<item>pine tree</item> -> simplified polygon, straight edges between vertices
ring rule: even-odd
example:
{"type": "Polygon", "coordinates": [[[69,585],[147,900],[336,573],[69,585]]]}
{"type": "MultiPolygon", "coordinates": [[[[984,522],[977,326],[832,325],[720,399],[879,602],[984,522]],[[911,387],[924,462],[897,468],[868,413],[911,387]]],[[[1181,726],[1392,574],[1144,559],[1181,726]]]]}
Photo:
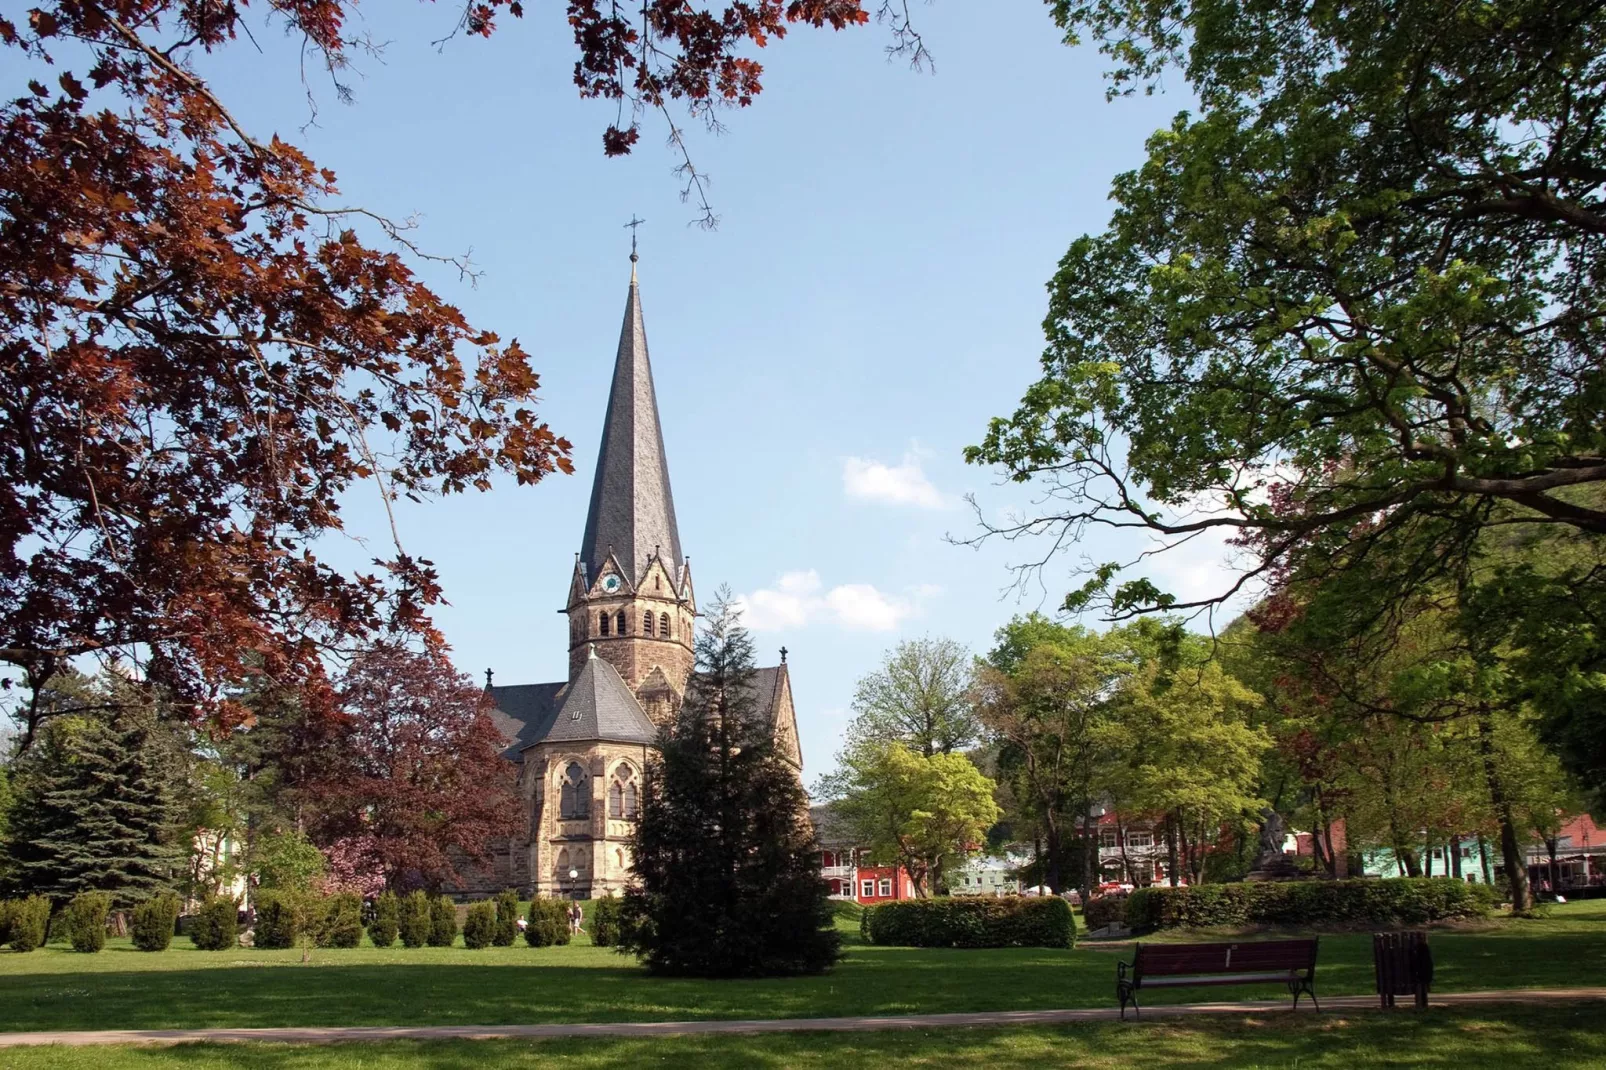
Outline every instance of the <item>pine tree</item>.
{"type": "Polygon", "coordinates": [[[152,896],[172,891],[182,869],[184,847],[177,834],[182,812],[175,798],[170,748],[157,735],[163,730],[149,709],[121,704],[105,712],[68,715],[50,721],[16,767],[16,800],[7,847],[9,885],[22,894],[41,894],[60,904],[83,892],[109,892],[115,908],[124,909],[152,896]]]}
{"type": "Polygon", "coordinates": [[[626,895],[626,947],[654,973],[715,977],[780,975],[824,972],[839,958],[840,947],[807,813],[807,797],[796,771],[776,750],[772,729],[753,688],[753,647],[724,588],[713,602],[707,627],[696,642],[697,672],[658,757],[649,761],[634,848],[636,884],[626,895]]]}

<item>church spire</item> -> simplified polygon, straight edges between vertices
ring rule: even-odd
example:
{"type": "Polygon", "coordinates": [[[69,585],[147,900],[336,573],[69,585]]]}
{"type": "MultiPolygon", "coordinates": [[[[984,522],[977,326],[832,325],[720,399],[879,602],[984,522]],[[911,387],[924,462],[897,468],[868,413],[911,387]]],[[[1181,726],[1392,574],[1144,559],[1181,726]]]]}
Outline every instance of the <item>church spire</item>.
{"type": "Polygon", "coordinates": [[[635,271],[636,257],[633,246],[631,279],[581,552],[588,584],[596,580],[611,552],[631,585],[640,584],[655,548],[659,549],[676,584],[681,552],[635,271]]]}

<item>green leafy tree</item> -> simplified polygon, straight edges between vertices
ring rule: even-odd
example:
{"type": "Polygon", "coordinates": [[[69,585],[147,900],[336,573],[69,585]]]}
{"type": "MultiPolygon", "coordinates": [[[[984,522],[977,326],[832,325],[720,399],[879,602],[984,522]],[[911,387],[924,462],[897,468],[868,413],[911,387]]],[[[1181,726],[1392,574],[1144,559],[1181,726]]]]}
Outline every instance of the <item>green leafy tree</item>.
{"type": "Polygon", "coordinates": [[[782,755],[752,687],[753,647],[726,590],[720,589],[696,642],[697,669],[682,705],[646,773],[640,817],[632,844],[636,882],[626,893],[624,908],[629,918],[622,948],[635,953],[653,973],[701,976],[757,976],[817,973],[832,967],[840,952],[826,883],[819,876],[817,847],[807,813],[808,799],[795,770],[782,755]]]}
{"type": "Polygon", "coordinates": [[[291,829],[265,833],[257,837],[248,860],[249,869],[261,887],[300,893],[312,892],[326,871],[326,861],[322,853],[298,830],[291,829]]]}
{"type": "Polygon", "coordinates": [[[862,741],[899,742],[926,756],[965,750],[977,742],[982,731],[972,706],[972,655],[963,645],[948,639],[927,637],[900,643],[887,653],[880,667],[857,682],[853,703],[855,718],[849,728],[850,744],[862,741]]]}

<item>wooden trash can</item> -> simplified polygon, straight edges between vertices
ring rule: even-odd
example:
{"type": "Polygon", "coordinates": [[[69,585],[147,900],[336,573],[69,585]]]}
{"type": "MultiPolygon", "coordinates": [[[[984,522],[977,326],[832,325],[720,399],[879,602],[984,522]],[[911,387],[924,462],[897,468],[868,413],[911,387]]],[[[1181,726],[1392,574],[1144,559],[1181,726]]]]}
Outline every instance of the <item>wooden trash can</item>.
{"type": "Polygon", "coordinates": [[[1382,1008],[1394,1007],[1397,995],[1414,995],[1416,1007],[1426,1007],[1433,974],[1433,960],[1426,933],[1418,931],[1373,933],[1373,945],[1376,986],[1382,1008]]]}

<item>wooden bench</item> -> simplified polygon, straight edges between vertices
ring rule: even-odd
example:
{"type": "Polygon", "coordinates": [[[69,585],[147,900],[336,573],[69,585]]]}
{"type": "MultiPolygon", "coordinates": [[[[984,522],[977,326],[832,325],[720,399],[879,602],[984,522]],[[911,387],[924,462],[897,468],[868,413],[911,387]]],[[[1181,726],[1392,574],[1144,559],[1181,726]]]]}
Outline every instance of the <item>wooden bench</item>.
{"type": "Polygon", "coordinates": [[[1137,994],[1140,989],[1151,988],[1280,982],[1293,994],[1296,1011],[1301,993],[1307,993],[1319,1012],[1313,985],[1318,943],[1317,939],[1203,944],[1137,944],[1132,963],[1118,962],[1116,990],[1123,1020],[1129,1001],[1140,1016],[1137,994]]]}

